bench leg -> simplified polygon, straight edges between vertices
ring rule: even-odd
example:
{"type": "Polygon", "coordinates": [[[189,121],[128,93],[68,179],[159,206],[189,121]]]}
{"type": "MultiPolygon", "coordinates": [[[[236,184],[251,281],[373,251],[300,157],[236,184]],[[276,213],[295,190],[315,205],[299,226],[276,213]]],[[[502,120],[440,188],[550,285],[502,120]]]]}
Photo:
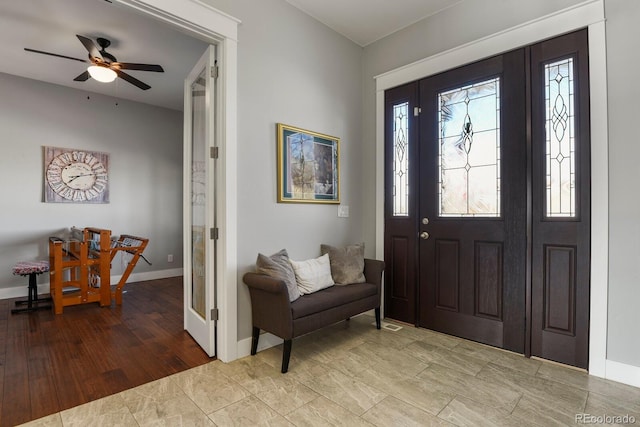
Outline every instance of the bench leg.
{"type": "Polygon", "coordinates": [[[288,367],[290,358],[292,343],[292,339],[287,339],[289,340],[284,340],[283,347],[283,355],[281,372],[285,374],[288,370],[288,367]]]}
{"type": "Polygon", "coordinates": [[[255,355],[257,353],[257,349],[259,338],[260,332],[260,328],[254,326],[252,330],[252,334],[251,355],[255,355]]]}
{"type": "Polygon", "coordinates": [[[378,330],[381,329],[380,309],[380,308],[381,307],[377,307],[376,309],[375,307],[375,313],[376,327],[378,330]]]}

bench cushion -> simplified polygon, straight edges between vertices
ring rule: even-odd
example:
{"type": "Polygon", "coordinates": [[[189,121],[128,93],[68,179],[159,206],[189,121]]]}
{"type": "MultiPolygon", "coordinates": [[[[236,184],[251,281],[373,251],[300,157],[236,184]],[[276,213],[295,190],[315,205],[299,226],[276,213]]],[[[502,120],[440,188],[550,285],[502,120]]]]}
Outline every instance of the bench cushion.
{"type": "Polygon", "coordinates": [[[358,283],[345,286],[335,286],[307,295],[303,295],[295,301],[291,303],[292,318],[297,319],[335,307],[377,294],[377,286],[369,283],[358,283]]]}

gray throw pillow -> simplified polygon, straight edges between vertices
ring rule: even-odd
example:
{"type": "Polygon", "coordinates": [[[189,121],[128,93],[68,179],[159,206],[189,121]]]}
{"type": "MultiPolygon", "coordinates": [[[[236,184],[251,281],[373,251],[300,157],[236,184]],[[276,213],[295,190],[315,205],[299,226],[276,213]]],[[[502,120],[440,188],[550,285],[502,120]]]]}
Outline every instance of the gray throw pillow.
{"type": "Polygon", "coordinates": [[[324,244],[321,245],[321,254],[329,254],[332,276],[335,283],[344,285],[365,282],[364,269],[364,243],[361,243],[339,248],[324,244]]]}
{"type": "Polygon", "coordinates": [[[266,256],[259,253],[256,261],[257,273],[264,274],[276,279],[283,280],[287,286],[290,302],[294,301],[301,296],[300,292],[298,288],[294,271],[292,267],[286,250],[282,248],[282,250],[270,256],[266,256]]]}

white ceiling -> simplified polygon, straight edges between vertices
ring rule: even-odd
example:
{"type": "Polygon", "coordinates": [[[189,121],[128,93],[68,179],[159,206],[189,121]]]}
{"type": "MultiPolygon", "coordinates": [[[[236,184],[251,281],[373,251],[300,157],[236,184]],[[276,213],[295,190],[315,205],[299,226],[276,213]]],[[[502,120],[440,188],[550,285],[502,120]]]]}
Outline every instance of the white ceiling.
{"type": "Polygon", "coordinates": [[[429,16],[433,15],[462,1],[463,0],[285,0],[289,3],[363,47],[429,16]]]}
{"type": "MultiPolygon", "coordinates": [[[[0,0],[0,61],[0,72],[16,75],[79,89],[179,110],[183,109],[183,80],[207,47],[207,43],[177,31],[168,24],[160,23],[129,8],[112,3],[108,0],[0,0]],[[77,34],[92,38],[103,37],[113,41],[107,51],[123,62],[159,64],[165,69],[164,73],[137,71],[127,71],[132,76],[150,85],[151,89],[144,91],[120,79],[108,84],[99,83],[91,79],[85,82],[74,82],[74,78],[86,70],[87,65],[76,61],[24,51],[25,47],[82,59],[87,58],[87,52],[75,35],[77,34]]],[[[463,0],[285,0],[289,3],[360,45],[364,46],[463,0]]]]}
{"type": "Polygon", "coordinates": [[[169,25],[163,24],[124,7],[102,0],[0,0],[0,37],[3,41],[0,45],[0,72],[16,75],[98,93],[179,110],[183,108],[183,80],[207,47],[206,43],[176,31],[169,25]],[[122,62],[158,64],[164,68],[164,73],[137,71],[126,71],[132,76],[150,85],[151,89],[144,91],[120,79],[108,84],[100,83],[92,79],[85,82],[76,82],[72,80],[84,71],[88,65],[76,61],[24,51],[25,47],[82,59],[87,59],[87,52],[75,35],[83,35],[94,40],[98,37],[110,38],[112,45],[106,50],[122,62]]]}

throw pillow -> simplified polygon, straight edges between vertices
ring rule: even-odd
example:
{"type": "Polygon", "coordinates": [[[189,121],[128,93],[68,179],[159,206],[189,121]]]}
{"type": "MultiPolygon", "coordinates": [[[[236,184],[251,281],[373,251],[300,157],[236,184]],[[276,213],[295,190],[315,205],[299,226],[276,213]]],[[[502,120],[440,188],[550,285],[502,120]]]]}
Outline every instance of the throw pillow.
{"type": "Polygon", "coordinates": [[[262,254],[258,254],[256,265],[258,273],[265,274],[276,279],[283,280],[287,286],[290,302],[294,301],[300,297],[300,292],[297,285],[295,274],[289,261],[288,252],[283,248],[282,250],[270,256],[266,256],[262,254]]]}
{"type": "Polygon", "coordinates": [[[321,253],[329,255],[332,276],[336,284],[346,285],[356,283],[361,283],[365,282],[364,269],[364,243],[339,248],[324,244],[321,245],[321,253]]]}
{"type": "Polygon", "coordinates": [[[302,294],[309,294],[334,285],[331,272],[329,256],[326,254],[318,258],[302,261],[298,261],[290,260],[292,266],[294,271],[298,287],[302,294]]]}

